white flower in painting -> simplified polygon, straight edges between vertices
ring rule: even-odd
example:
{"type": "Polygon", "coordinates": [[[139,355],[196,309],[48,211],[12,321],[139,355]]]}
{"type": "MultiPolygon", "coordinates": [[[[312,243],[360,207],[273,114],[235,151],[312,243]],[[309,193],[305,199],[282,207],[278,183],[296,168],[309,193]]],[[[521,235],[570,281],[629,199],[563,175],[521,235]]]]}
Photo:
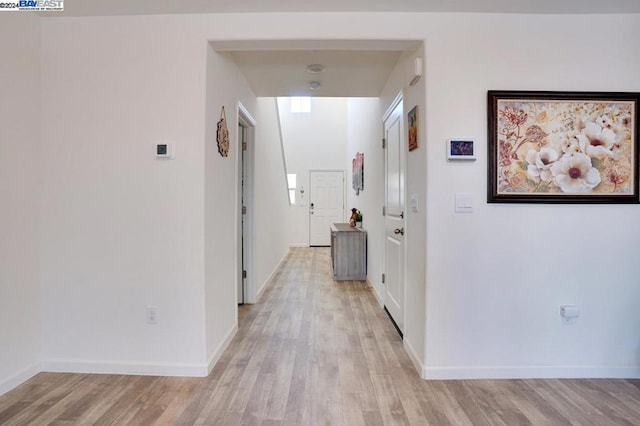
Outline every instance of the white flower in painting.
{"type": "Polygon", "coordinates": [[[528,164],[527,169],[529,175],[533,177],[540,177],[541,181],[549,182],[553,179],[553,175],[551,171],[551,166],[558,160],[559,156],[557,151],[548,147],[543,147],[539,151],[533,150],[529,150],[526,155],[526,160],[528,164]]]}
{"type": "Polygon", "coordinates": [[[616,121],[612,124],[611,128],[615,131],[617,135],[622,135],[631,130],[632,126],[632,122],[630,113],[626,112],[621,112],[616,116],[616,121]]]}
{"type": "Polygon", "coordinates": [[[590,157],[582,153],[578,153],[574,155],[565,155],[558,161],[554,163],[551,168],[554,178],[555,184],[565,193],[582,193],[589,192],[601,182],[600,172],[592,166],[590,157]]]}
{"type": "Polygon", "coordinates": [[[581,151],[585,153],[591,157],[601,159],[611,155],[612,153],[611,149],[615,143],[616,137],[615,132],[608,128],[602,127],[598,124],[592,122],[588,122],[580,135],[577,136],[580,144],[581,151]]]}
{"type": "Polygon", "coordinates": [[[611,120],[607,115],[603,115],[596,119],[596,124],[600,125],[603,128],[611,128],[612,124],[613,124],[611,120]]]}
{"type": "Polygon", "coordinates": [[[563,152],[568,155],[574,155],[582,152],[581,145],[577,137],[578,136],[570,136],[565,139],[561,148],[563,152]]]}

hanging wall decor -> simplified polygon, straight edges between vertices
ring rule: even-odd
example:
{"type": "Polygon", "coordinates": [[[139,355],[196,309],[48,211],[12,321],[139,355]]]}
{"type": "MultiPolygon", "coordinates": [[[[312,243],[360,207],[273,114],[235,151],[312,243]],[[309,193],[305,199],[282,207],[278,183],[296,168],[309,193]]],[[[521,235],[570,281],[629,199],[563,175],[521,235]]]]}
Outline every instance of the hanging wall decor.
{"type": "Polygon", "coordinates": [[[638,120],[640,93],[540,92],[488,91],[488,202],[536,203],[638,203],[638,139],[640,135],[638,120]]]}
{"type": "Polygon", "coordinates": [[[408,134],[408,150],[413,151],[419,147],[418,138],[418,114],[417,116],[418,108],[417,104],[408,114],[408,127],[409,125],[408,134]]]}
{"type": "Polygon", "coordinates": [[[217,138],[218,150],[221,156],[226,157],[228,156],[229,146],[229,132],[227,127],[225,110],[224,105],[222,108],[219,122],[217,124],[217,138]]]}
{"type": "Polygon", "coordinates": [[[360,191],[364,189],[364,153],[356,153],[355,157],[352,161],[352,186],[356,194],[359,195],[360,191]]]}

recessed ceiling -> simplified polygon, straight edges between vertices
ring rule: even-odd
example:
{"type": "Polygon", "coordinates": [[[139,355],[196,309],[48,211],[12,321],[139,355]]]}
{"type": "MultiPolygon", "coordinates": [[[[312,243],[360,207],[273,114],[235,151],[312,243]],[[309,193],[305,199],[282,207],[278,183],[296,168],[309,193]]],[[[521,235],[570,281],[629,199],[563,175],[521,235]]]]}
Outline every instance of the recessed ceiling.
{"type": "Polygon", "coordinates": [[[350,96],[354,97],[367,96],[379,96],[401,53],[396,51],[370,51],[333,50],[329,51],[243,51],[230,53],[234,60],[245,76],[254,93],[258,96],[318,96],[331,97],[350,96]],[[326,69],[320,74],[309,74],[306,67],[311,64],[322,64],[326,69]],[[320,82],[320,87],[316,90],[310,90],[309,83],[313,81],[320,82]]]}
{"type": "Polygon", "coordinates": [[[564,14],[620,13],[640,13],[640,1],[636,0],[462,0],[286,0],[243,0],[239,1],[219,0],[65,0],[64,12],[41,13],[45,16],[96,16],[162,14],[224,13],[263,12],[351,12],[360,11],[383,12],[436,12],[505,13],[564,14]]]}
{"type": "Polygon", "coordinates": [[[256,95],[268,97],[279,96],[364,97],[378,97],[403,52],[416,50],[422,42],[397,40],[393,41],[338,41],[256,41],[239,41],[211,42],[214,49],[229,55],[241,70],[256,95]],[[308,71],[307,66],[318,63],[324,67],[323,71],[315,74],[308,71]],[[311,82],[320,82],[320,87],[313,91],[309,86],[311,82]]]}

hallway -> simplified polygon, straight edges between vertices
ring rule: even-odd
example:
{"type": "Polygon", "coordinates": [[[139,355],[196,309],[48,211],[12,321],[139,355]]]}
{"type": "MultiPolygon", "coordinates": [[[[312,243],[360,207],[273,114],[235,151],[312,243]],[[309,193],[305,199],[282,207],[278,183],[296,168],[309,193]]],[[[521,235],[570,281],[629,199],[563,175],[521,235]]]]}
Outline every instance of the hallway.
{"type": "Polygon", "coordinates": [[[239,424],[262,425],[369,425],[393,424],[556,425],[572,424],[589,425],[637,424],[640,417],[640,382],[629,380],[530,380],[422,381],[402,347],[402,342],[369,288],[361,282],[334,282],[331,277],[329,248],[294,248],[257,304],[241,306],[239,331],[208,378],[192,378],[42,373],[0,398],[0,425],[134,424],[227,425],[239,424]]]}

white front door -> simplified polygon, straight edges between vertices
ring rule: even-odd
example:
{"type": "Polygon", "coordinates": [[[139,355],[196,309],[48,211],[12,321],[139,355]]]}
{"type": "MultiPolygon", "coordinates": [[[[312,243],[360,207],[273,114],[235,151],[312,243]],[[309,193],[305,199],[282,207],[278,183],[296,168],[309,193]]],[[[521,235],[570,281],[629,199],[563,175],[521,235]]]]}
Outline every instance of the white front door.
{"type": "Polygon", "coordinates": [[[344,222],[344,171],[310,171],[309,219],[309,246],[330,246],[330,225],[333,223],[340,223],[344,222]]]}
{"type": "Polygon", "coordinates": [[[401,99],[384,121],[384,136],[386,140],[385,159],[385,206],[384,229],[385,288],[384,297],[385,307],[402,334],[404,330],[404,318],[405,296],[404,269],[405,243],[404,239],[405,225],[404,215],[405,209],[405,173],[404,152],[405,148],[403,126],[403,111],[401,99]]]}

